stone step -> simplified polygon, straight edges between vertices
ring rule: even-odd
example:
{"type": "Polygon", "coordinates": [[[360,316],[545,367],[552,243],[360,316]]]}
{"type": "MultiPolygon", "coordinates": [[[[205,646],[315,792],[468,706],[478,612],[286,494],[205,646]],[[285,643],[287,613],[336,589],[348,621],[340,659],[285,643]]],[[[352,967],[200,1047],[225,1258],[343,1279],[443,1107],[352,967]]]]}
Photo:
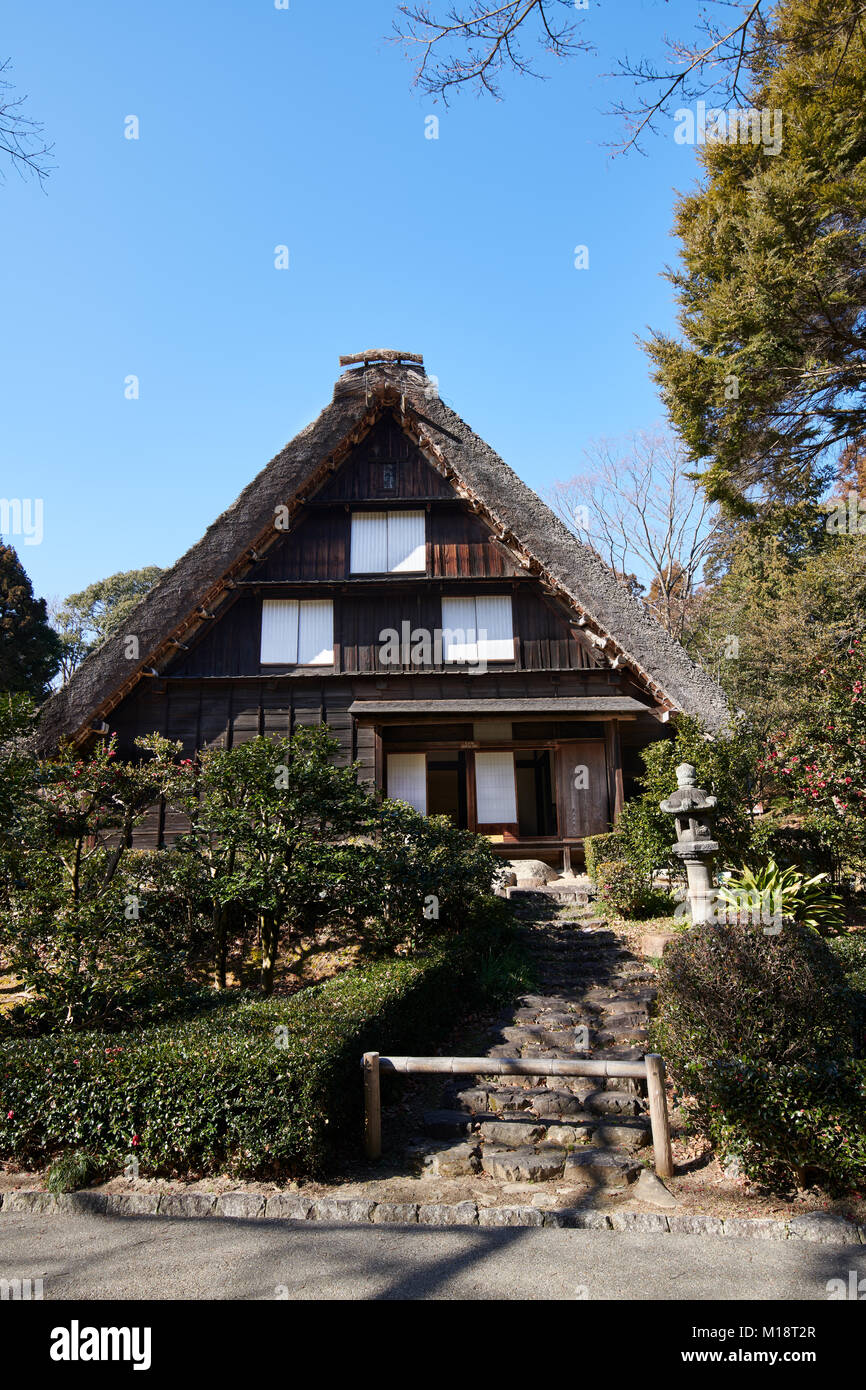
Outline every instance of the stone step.
{"type": "Polygon", "coordinates": [[[575,1185],[611,1190],[624,1188],[638,1176],[641,1166],[633,1157],[620,1151],[594,1146],[579,1147],[571,1151],[551,1146],[525,1146],[514,1150],[486,1144],[482,1151],[482,1165],[484,1173],[496,1180],[504,1182],[552,1181],[562,1176],[575,1185]]]}
{"type": "Polygon", "coordinates": [[[426,1134],[431,1137],[444,1139],[468,1135],[474,1128],[477,1122],[475,1116],[462,1110],[434,1110],[423,1113],[423,1127],[426,1134]]]}
{"type": "Polygon", "coordinates": [[[636,1116],[641,1113],[642,1106],[638,1098],[627,1092],[619,1090],[605,1090],[595,1090],[586,1097],[583,1103],[586,1110],[590,1112],[605,1115],[636,1116]]]}
{"type": "Polygon", "coordinates": [[[539,1148],[528,1146],[512,1149],[485,1144],[482,1155],[483,1170],[489,1177],[502,1182],[518,1182],[551,1181],[562,1175],[568,1156],[566,1150],[553,1147],[539,1148]]]}
{"type": "Polygon", "coordinates": [[[567,1154],[563,1170],[564,1179],[575,1184],[606,1189],[621,1189],[636,1179],[642,1166],[632,1158],[617,1150],[590,1147],[573,1151],[567,1154]]]}

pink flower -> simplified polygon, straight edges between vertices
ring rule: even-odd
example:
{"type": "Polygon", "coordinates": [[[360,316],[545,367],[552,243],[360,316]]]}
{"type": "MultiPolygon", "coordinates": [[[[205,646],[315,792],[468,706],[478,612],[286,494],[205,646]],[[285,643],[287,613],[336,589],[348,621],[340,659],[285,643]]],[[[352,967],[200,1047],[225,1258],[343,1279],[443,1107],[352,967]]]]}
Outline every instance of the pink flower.
{"type": "Polygon", "coordinates": [[[140,1141],[138,1134],[133,1134],[131,1142],[134,1147],[139,1145],[140,1141]]]}
{"type": "Polygon", "coordinates": [[[14,1112],[15,1111],[11,1110],[7,1113],[7,1119],[10,1120],[14,1117],[14,1112]]]}

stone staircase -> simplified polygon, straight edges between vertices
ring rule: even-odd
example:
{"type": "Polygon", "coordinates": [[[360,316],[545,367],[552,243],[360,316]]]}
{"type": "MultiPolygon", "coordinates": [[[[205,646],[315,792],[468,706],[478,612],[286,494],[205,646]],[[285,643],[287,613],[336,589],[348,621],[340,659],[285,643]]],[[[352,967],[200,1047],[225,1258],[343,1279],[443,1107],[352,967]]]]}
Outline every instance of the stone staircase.
{"type": "MultiPolygon", "coordinates": [[[[410,1144],[410,1155],[425,1176],[451,1178],[481,1174],[504,1184],[562,1181],[572,1187],[607,1190],[623,1189],[637,1176],[650,1152],[651,1133],[642,1083],[626,1078],[502,1076],[450,1080],[441,1097],[442,1108],[424,1113],[424,1135],[410,1144]]],[[[624,942],[591,910],[588,888],[566,883],[535,889],[510,889],[509,896],[524,927],[535,966],[538,992],[525,995],[501,1019],[484,1056],[557,1059],[583,1057],[640,1061],[645,1053],[649,1007],[654,995],[652,972],[631,954],[624,942]]]]}

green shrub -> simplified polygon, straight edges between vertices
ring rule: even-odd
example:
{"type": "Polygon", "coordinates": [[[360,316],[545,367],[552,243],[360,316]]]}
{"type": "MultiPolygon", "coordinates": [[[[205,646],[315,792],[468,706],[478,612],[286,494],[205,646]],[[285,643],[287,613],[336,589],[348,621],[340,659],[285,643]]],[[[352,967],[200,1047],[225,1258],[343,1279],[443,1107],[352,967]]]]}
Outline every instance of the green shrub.
{"type": "Polygon", "coordinates": [[[604,909],[616,916],[625,917],[635,917],[639,915],[646,895],[646,884],[643,875],[632,865],[625,861],[600,861],[596,867],[596,880],[599,901],[604,909]]]}
{"type": "MultiPolygon", "coordinates": [[[[681,875],[683,869],[671,853],[672,829],[660,811],[656,812],[644,801],[630,801],[624,807],[615,830],[603,835],[588,837],[585,841],[586,872],[595,886],[600,890],[599,867],[612,862],[627,864],[631,871],[628,879],[643,886],[643,894],[637,912],[666,910],[667,897],[662,900],[652,896],[652,881],[657,870],[668,870],[681,875]]],[[[620,891],[629,896],[624,884],[620,891]]],[[[625,912],[620,915],[633,915],[625,912]]]]}
{"type": "Polygon", "coordinates": [[[644,800],[634,800],[626,803],[617,823],[616,834],[618,849],[616,857],[625,859],[642,875],[649,889],[656,871],[666,870],[682,878],[682,865],[671,852],[675,837],[672,818],[644,800]]]}
{"type": "Polygon", "coordinates": [[[593,884],[598,888],[598,880],[597,876],[599,862],[610,861],[623,858],[621,845],[615,831],[589,837],[584,840],[585,866],[587,875],[593,884]]]}
{"type": "Polygon", "coordinates": [[[514,937],[494,907],[495,921],[469,924],[464,932],[451,934],[423,957],[383,960],[287,998],[219,997],[220,1003],[201,1016],[136,1032],[63,1034],[0,1043],[0,1156],[38,1165],[71,1148],[95,1153],[116,1171],[136,1154],[141,1174],[229,1173],[245,1178],[321,1172],[343,1144],[359,1142],[362,1097],[360,1059],[365,1050],[427,1053],[443,1041],[454,1019],[482,1001],[478,970],[512,947],[514,937]]]}
{"type": "Polygon", "coordinates": [[[106,1174],[105,1166],[101,1160],[92,1154],[80,1150],[64,1154],[51,1165],[47,1180],[48,1190],[56,1194],[79,1190],[90,1186],[102,1180],[106,1174]]]}
{"type": "Polygon", "coordinates": [[[866,931],[849,932],[834,938],[827,943],[839,962],[850,984],[859,989],[866,989],[866,931]]]}
{"type": "Polygon", "coordinates": [[[596,864],[596,881],[599,902],[603,908],[613,915],[629,919],[645,918],[669,914],[673,911],[674,901],[669,893],[653,889],[645,874],[630,861],[602,861],[596,864]]]}
{"type": "Polygon", "coordinates": [[[746,1176],[783,1192],[816,1176],[807,1170],[820,1169],[822,1185],[838,1192],[858,1187],[866,1180],[866,1063],[852,1060],[800,1066],[760,1064],[748,1059],[728,1058],[701,1065],[693,1063],[687,1067],[688,1085],[703,1101],[709,1134],[722,1152],[736,1153],[746,1176]]]}
{"type": "Polygon", "coordinates": [[[860,1171],[866,1150],[863,1116],[863,1073],[854,1066],[852,1052],[857,1030],[857,1005],[836,955],[813,930],[789,921],[777,935],[744,923],[691,928],[668,946],[659,967],[658,1013],[651,1026],[652,1047],[662,1053],[677,1085],[687,1092],[696,1128],[709,1135],[724,1152],[738,1154],[746,1174],[785,1189],[806,1165],[828,1166],[834,1142],[841,1146],[835,1176],[860,1171]]]}
{"type": "Polygon", "coordinates": [[[360,864],[353,877],[358,905],[351,930],[367,951],[379,952],[424,950],[443,933],[462,928],[463,920],[480,903],[488,899],[501,863],[486,838],[454,826],[447,816],[423,816],[405,803],[385,800],[380,807],[372,838],[359,848],[360,864]]]}
{"type": "Polygon", "coordinates": [[[866,1056],[866,931],[844,933],[829,940],[828,944],[833,953],[839,961],[852,994],[855,1017],[856,1042],[856,1052],[859,1057],[866,1056]]]}

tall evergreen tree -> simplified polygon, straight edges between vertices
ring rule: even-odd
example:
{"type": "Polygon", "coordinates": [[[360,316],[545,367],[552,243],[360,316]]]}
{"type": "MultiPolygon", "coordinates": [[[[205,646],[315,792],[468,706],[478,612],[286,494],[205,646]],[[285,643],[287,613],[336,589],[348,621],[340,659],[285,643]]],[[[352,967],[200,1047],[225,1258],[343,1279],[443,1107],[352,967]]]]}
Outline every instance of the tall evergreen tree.
{"type": "Polygon", "coordinates": [[[711,497],[739,506],[757,496],[778,496],[830,478],[836,454],[866,433],[866,289],[863,228],[866,221],[866,41],[861,0],[780,0],[766,45],[752,55],[750,105],[781,138],[780,148],[738,125],[712,113],[712,141],[702,147],[703,186],[679,201],[676,224],[684,265],[668,275],[677,290],[683,342],[658,332],[647,344],[665,401],[694,458],[706,464],[703,479],[711,497]]]}
{"type": "Polygon", "coordinates": [[[22,565],[14,548],[0,543],[0,691],[26,693],[38,700],[43,699],[60,664],[60,640],[49,624],[45,601],[34,596],[31,582],[22,565]]]}

